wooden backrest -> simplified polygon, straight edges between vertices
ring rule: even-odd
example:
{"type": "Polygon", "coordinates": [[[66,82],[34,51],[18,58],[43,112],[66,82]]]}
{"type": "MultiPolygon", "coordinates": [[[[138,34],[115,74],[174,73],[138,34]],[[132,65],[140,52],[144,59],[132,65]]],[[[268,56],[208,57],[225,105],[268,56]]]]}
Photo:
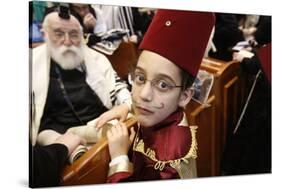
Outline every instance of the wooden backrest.
{"type": "MultiPolygon", "coordinates": [[[[62,171],[61,178],[61,185],[74,185],[93,184],[106,183],[109,166],[110,158],[108,147],[108,142],[106,138],[102,138],[95,144],[84,154],[77,160],[73,164],[65,166],[64,170],[62,171]]],[[[132,117],[125,121],[125,125],[129,128],[133,126],[137,123],[135,118],[132,117]]]]}
{"type": "Polygon", "coordinates": [[[201,64],[200,68],[214,75],[214,81],[212,89],[209,95],[208,102],[209,106],[204,106],[192,101],[188,104],[185,111],[187,115],[190,125],[198,125],[197,136],[198,147],[197,170],[198,177],[216,176],[220,175],[220,165],[221,159],[227,138],[230,132],[237,121],[240,114],[241,108],[245,98],[244,99],[247,90],[244,83],[247,81],[247,77],[241,75],[240,70],[240,65],[238,62],[232,61],[227,62],[211,58],[205,58],[201,64]]]}
{"type": "Polygon", "coordinates": [[[111,55],[106,55],[110,62],[111,62],[112,66],[117,73],[122,79],[126,79],[127,76],[130,70],[133,66],[133,65],[137,63],[138,56],[139,52],[138,52],[136,44],[134,44],[130,42],[122,42],[116,51],[111,55]]]}

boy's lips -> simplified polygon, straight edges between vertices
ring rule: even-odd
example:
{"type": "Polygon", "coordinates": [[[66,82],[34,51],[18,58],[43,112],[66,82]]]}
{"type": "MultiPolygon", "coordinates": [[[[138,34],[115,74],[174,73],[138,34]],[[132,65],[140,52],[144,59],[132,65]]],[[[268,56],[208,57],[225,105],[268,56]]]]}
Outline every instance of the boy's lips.
{"type": "Polygon", "coordinates": [[[148,109],[141,106],[136,106],[137,111],[141,114],[146,115],[153,114],[154,112],[148,109]]]}

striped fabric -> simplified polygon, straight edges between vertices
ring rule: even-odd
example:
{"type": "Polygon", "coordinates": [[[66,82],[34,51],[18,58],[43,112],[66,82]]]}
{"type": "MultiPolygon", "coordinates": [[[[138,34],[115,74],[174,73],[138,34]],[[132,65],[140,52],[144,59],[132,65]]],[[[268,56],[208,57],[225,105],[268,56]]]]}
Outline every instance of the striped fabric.
{"type": "Polygon", "coordinates": [[[131,7],[119,7],[119,13],[118,18],[120,22],[121,28],[126,29],[130,30],[129,31],[129,34],[128,32],[127,37],[131,37],[130,36],[135,34],[133,26],[134,25],[133,20],[134,20],[133,17],[132,11],[131,7]]]}

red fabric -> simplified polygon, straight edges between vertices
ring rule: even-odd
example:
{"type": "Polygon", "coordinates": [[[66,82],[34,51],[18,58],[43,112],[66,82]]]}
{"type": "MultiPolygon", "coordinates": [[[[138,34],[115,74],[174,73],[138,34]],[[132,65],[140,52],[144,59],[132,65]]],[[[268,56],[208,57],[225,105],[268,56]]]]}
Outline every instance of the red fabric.
{"type": "MultiPolygon", "coordinates": [[[[149,148],[155,151],[157,160],[172,160],[180,158],[187,154],[190,148],[191,144],[191,134],[189,126],[177,126],[184,116],[182,111],[175,112],[162,122],[152,127],[148,128],[141,128],[139,132],[139,139],[143,139],[145,146],[145,152],[147,148],[149,148]]],[[[134,167],[134,171],[132,175],[123,173],[116,173],[109,178],[107,182],[117,182],[140,181],[151,180],[172,179],[179,178],[178,172],[167,164],[162,171],[154,169],[155,162],[138,152],[133,151],[131,162],[133,163],[134,167]]]]}
{"type": "MultiPolygon", "coordinates": [[[[146,128],[141,128],[140,137],[144,141],[145,149],[150,148],[154,150],[156,154],[156,158],[163,161],[168,160],[172,160],[181,158],[187,154],[191,146],[191,135],[190,128],[185,126],[178,126],[179,122],[183,119],[183,111],[177,111],[171,115],[162,122],[152,127],[146,128]]],[[[168,163],[165,168],[162,172],[156,171],[160,174],[158,179],[164,179],[179,178],[179,176],[175,169],[171,168],[168,163]]],[[[147,160],[147,166],[154,166],[155,162],[147,160]]],[[[141,158],[139,157],[139,153],[135,153],[136,157],[134,161],[139,162],[141,158]]],[[[136,177],[141,177],[141,174],[134,174],[138,176],[136,177]]]]}
{"type": "Polygon", "coordinates": [[[107,183],[117,183],[122,181],[122,179],[127,178],[132,175],[130,174],[132,173],[126,172],[120,172],[116,173],[107,178],[107,183]]]}
{"type": "Polygon", "coordinates": [[[271,54],[271,43],[269,44],[265,45],[267,46],[261,47],[258,51],[258,56],[262,66],[262,68],[270,84],[271,84],[271,67],[272,63],[271,54]]]}
{"type": "Polygon", "coordinates": [[[214,25],[214,14],[205,12],[182,11],[176,10],[158,10],[151,23],[148,30],[145,35],[140,45],[140,49],[147,50],[154,52],[168,59],[192,75],[196,76],[204,54],[210,35],[212,29],[214,25]]]}

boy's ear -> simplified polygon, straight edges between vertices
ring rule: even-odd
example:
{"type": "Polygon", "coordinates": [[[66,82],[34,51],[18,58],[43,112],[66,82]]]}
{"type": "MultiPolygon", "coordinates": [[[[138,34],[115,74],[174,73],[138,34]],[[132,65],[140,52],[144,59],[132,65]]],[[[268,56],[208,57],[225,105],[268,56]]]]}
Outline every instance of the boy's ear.
{"type": "Polygon", "coordinates": [[[187,89],[183,91],[182,90],[181,95],[179,99],[178,106],[184,108],[186,108],[184,107],[188,104],[192,97],[194,92],[192,89],[187,89]]]}

